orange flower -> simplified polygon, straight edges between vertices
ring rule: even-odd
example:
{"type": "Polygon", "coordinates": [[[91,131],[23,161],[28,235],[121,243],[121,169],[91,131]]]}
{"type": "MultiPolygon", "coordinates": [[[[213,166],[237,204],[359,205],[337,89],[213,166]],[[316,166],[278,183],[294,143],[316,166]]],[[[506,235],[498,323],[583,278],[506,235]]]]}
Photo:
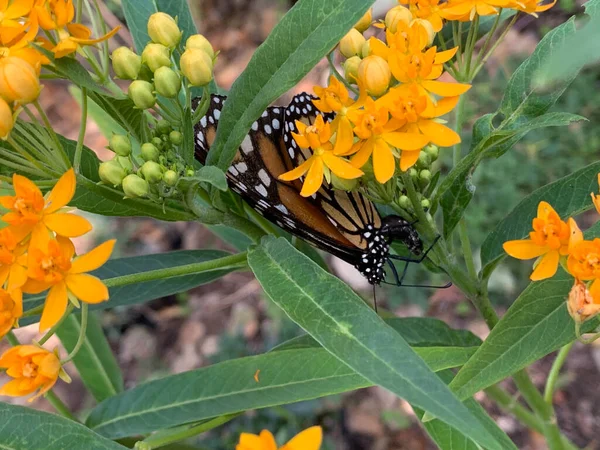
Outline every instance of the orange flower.
{"type": "Polygon", "coordinates": [[[331,141],[333,134],[330,123],[325,123],[322,116],[318,115],[313,125],[307,125],[299,121],[295,122],[300,134],[292,133],[295,141],[302,149],[312,149],[312,155],[308,156],[304,162],[296,168],[279,176],[280,180],[287,181],[294,180],[306,175],[300,195],[307,197],[317,192],[322,184],[324,176],[330,183],[330,172],[343,179],[354,179],[362,176],[363,172],[352,165],[344,159],[336,155],[346,154],[352,144],[352,140],[343,143],[341,139],[336,140],[335,148],[331,141]]]}
{"type": "MultiPolygon", "coordinates": [[[[600,195],[592,193],[591,194],[592,201],[595,207],[597,212],[600,214],[600,195]]],[[[598,175],[598,183],[600,187],[600,172],[598,175]]]]}
{"type": "Polygon", "coordinates": [[[525,12],[535,17],[538,17],[537,13],[546,11],[553,7],[556,3],[556,0],[548,4],[543,5],[539,4],[544,0],[526,0],[518,1],[520,0],[515,0],[514,4],[510,7],[524,12],[525,12]]]}
{"type": "Polygon", "coordinates": [[[49,194],[44,198],[40,190],[32,181],[18,174],[13,174],[13,185],[15,192],[15,196],[6,196],[0,197],[0,205],[9,210],[1,219],[9,224],[18,241],[20,241],[31,233],[33,241],[48,240],[48,229],[60,236],[69,237],[77,237],[89,232],[92,228],[91,224],[85,219],[79,216],[72,214],[67,210],[62,209],[70,202],[75,192],[76,183],[74,170],[70,169],[62,176],[49,194]]]}
{"type": "Polygon", "coordinates": [[[570,273],[577,279],[585,281],[594,280],[589,289],[592,297],[600,299],[600,239],[597,238],[592,241],[583,240],[581,237],[570,249],[567,261],[567,267],[570,273]]]}
{"type": "Polygon", "coordinates": [[[120,27],[118,26],[101,37],[95,39],[91,39],[91,30],[87,27],[81,24],[66,24],[66,30],[59,31],[60,41],[51,50],[56,58],[61,58],[77,51],[82,46],[94,45],[110,38],[116,34],[120,27]]]}
{"type": "Polygon", "coordinates": [[[590,318],[596,315],[600,312],[600,302],[594,301],[600,297],[593,297],[585,284],[576,278],[574,284],[569,294],[567,302],[567,307],[570,315],[577,323],[581,323],[590,318]]]}
{"type": "Polygon", "coordinates": [[[322,442],[322,429],[318,426],[314,426],[303,431],[298,434],[282,447],[278,447],[274,437],[270,431],[264,430],[258,435],[247,433],[242,433],[238,444],[235,450],[279,450],[307,450],[319,450],[322,442]]]}
{"type": "Polygon", "coordinates": [[[0,358],[0,368],[6,369],[6,374],[14,379],[10,381],[0,388],[0,395],[13,396],[25,396],[39,390],[37,394],[29,400],[31,402],[51,389],[56,382],[59,376],[69,383],[69,377],[63,370],[56,352],[51,352],[37,346],[31,345],[18,345],[6,351],[0,358]]]}
{"type": "Polygon", "coordinates": [[[448,20],[468,21],[472,21],[476,15],[483,16],[499,14],[499,8],[503,8],[512,7],[513,3],[506,0],[450,0],[445,4],[444,4],[440,13],[442,17],[448,20]]]}
{"type": "Polygon", "coordinates": [[[17,323],[22,314],[22,306],[18,305],[10,294],[4,289],[0,288],[0,338],[7,334],[17,323]]]}
{"type": "Polygon", "coordinates": [[[533,230],[530,234],[530,239],[508,241],[503,244],[504,250],[512,257],[523,260],[541,257],[534,266],[534,270],[530,277],[531,280],[536,281],[552,277],[557,272],[560,256],[569,254],[569,244],[571,233],[569,225],[562,220],[549,203],[542,201],[538,206],[537,217],[533,219],[533,230]]]}
{"type": "Polygon", "coordinates": [[[355,167],[362,167],[373,154],[373,168],[376,179],[381,183],[385,183],[394,175],[395,169],[394,148],[404,151],[414,152],[419,150],[429,142],[427,138],[421,134],[396,131],[405,124],[397,119],[391,118],[388,109],[381,103],[368,98],[364,108],[350,113],[349,118],[355,124],[354,133],[362,140],[354,146],[357,152],[350,160],[355,167]]]}
{"type": "MultiPolygon", "coordinates": [[[[34,0],[20,0],[9,2],[9,0],[0,0],[0,39],[4,42],[11,41],[25,28],[30,25],[30,21],[23,24],[21,19],[27,17],[33,8],[34,0]]],[[[33,37],[37,32],[37,25],[33,23],[33,37]]]]}
{"type": "Polygon", "coordinates": [[[435,32],[439,32],[443,26],[443,22],[441,12],[441,5],[439,5],[439,0],[413,0],[405,1],[401,0],[398,2],[405,5],[409,5],[410,12],[416,17],[429,21],[432,25],[435,32]]]}
{"type": "Polygon", "coordinates": [[[20,290],[27,280],[26,257],[26,245],[19,244],[14,235],[9,228],[0,229],[0,288],[4,286],[14,299],[19,309],[19,316],[22,312],[22,294],[20,290]]]}
{"type": "Polygon", "coordinates": [[[28,275],[29,279],[23,287],[23,292],[34,294],[50,289],[47,295],[40,323],[40,332],[44,331],[57,323],[63,315],[66,309],[68,300],[76,302],[80,300],[84,302],[93,304],[108,300],[109,296],[107,287],[97,278],[86,273],[95,270],[104,264],[109,258],[114,246],[115,240],[108,241],[100,245],[86,254],[78,257],[72,261],[74,254],[74,247],[68,239],[58,237],[57,241],[53,239],[36,246],[30,246],[28,254],[28,275]]]}

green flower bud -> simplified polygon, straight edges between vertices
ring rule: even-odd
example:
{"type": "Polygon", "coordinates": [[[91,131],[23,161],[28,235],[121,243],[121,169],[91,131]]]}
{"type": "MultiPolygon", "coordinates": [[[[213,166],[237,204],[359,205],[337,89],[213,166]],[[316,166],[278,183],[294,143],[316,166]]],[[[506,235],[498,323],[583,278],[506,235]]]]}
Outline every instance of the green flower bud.
{"type": "Polygon", "coordinates": [[[133,80],[137,78],[142,66],[142,58],[127,47],[118,47],[112,54],[112,63],[113,69],[117,77],[121,79],[133,80]]]}
{"type": "Polygon", "coordinates": [[[187,169],[186,172],[186,176],[189,177],[193,177],[195,175],[195,171],[192,169],[187,169]]]}
{"type": "Polygon", "coordinates": [[[428,185],[432,178],[432,175],[430,170],[424,169],[426,170],[421,170],[419,174],[419,182],[420,186],[424,187],[428,185]]]}
{"type": "Polygon", "coordinates": [[[422,208],[426,211],[430,208],[431,204],[429,200],[425,198],[421,200],[421,204],[422,208]]]}
{"type": "Polygon", "coordinates": [[[118,155],[126,157],[131,154],[132,147],[130,139],[127,135],[123,135],[113,134],[109,141],[109,148],[118,155]]]}
{"type": "Polygon", "coordinates": [[[174,171],[172,170],[167,170],[164,174],[163,176],[163,180],[168,186],[173,187],[176,185],[179,179],[179,175],[174,171]]]}
{"type": "Polygon", "coordinates": [[[118,161],[121,166],[127,173],[131,173],[133,170],[133,164],[130,157],[126,157],[118,156],[115,159],[118,161]]]}
{"type": "Polygon", "coordinates": [[[113,159],[114,160],[107,161],[100,164],[98,173],[101,180],[105,183],[112,186],[116,186],[120,185],[127,174],[123,168],[119,163],[119,162],[113,159]]]}
{"type": "Polygon", "coordinates": [[[145,161],[158,161],[159,156],[160,154],[159,150],[154,144],[150,143],[145,143],[143,144],[142,144],[140,153],[142,158],[145,161]]]}
{"type": "Polygon", "coordinates": [[[147,182],[136,174],[130,174],[123,179],[122,184],[123,190],[126,196],[131,198],[142,197],[146,196],[149,192],[149,186],[147,182]]]}
{"type": "Polygon", "coordinates": [[[148,161],[143,164],[141,168],[141,172],[144,177],[149,183],[153,184],[157,183],[161,181],[163,177],[163,171],[161,166],[157,163],[153,161],[148,161]]]}
{"type": "Polygon", "coordinates": [[[136,107],[143,110],[148,109],[154,106],[156,102],[156,98],[153,92],[153,88],[152,84],[146,81],[136,80],[131,83],[128,89],[128,94],[129,98],[133,101],[136,107]]]}
{"type": "Polygon", "coordinates": [[[339,177],[332,173],[331,178],[332,185],[337,189],[346,191],[350,191],[354,189],[358,183],[358,179],[343,179],[339,177]]]}
{"type": "Polygon", "coordinates": [[[414,181],[418,180],[418,172],[414,167],[409,169],[409,174],[413,180],[414,181]]]}
{"type": "Polygon", "coordinates": [[[171,65],[170,52],[168,48],[163,45],[155,43],[147,44],[142,53],[142,61],[149,67],[152,72],[154,72],[159,68],[164,66],[168,67],[171,65]]]}
{"type": "Polygon", "coordinates": [[[168,67],[163,66],[157,69],[154,74],[154,84],[157,92],[161,95],[168,98],[173,98],[177,96],[181,88],[181,80],[179,76],[175,71],[168,67]]]}
{"type": "Polygon", "coordinates": [[[401,195],[398,201],[398,204],[402,209],[407,210],[409,209],[411,205],[410,202],[409,198],[405,195],[401,195]]]}
{"type": "Polygon", "coordinates": [[[193,48],[187,48],[180,58],[180,67],[181,71],[188,80],[192,86],[206,86],[213,78],[213,60],[207,53],[202,50],[193,48]]]}
{"type": "Polygon", "coordinates": [[[154,146],[160,150],[164,147],[164,143],[162,139],[159,137],[155,137],[153,138],[152,138],[151,142],[154,146]]]}
{"type": "Polygon", "coordinates": [[[214,58],[215,54],[213,47],[210,43],[204,36],[200,34],[196,34],[189,37],[186,42],[186,49],[189,48],[199,49],[202,50],[209,55],[211,59],[214,58]]]}
{"type": "Polygon", "coordinates": [[[339,49],[343,56],[349,58],[361,54],[362,48],[366,41],[362,33],[354,28],[352,28],[341,40],[339,44],[339,49]]]}
{"type": "Polygon", "coordinates": [[[148,21],[148,27],[147,25],[148,34],[153,42],[161,44],[172,49],[178,45],[181,39],[183,33],[179,28],[175,19],[166,13],[158,12],[151,15],[148,21]]]}
{"type": "Polygon", "coordinates": [[[358,56],[360,56],[363,58],[365,58],[371,55],[370,43],[369,40],[366,40],[363,44],[359,53],[358,56]]]}
{"type": "Polygon", "coordinates": [[[162,119],[157,122],[156,129],[159,134],[168,134],[172,130],[171,123],[166,120],[162,119]]]}
{"type": "Polygon", "coordinates": [[[170,142],[176,145],[180,145],[183,141],[183,136],[181,132],[177,131],[171,131],[169,135],[169,138],[170,142]]]}
{"type": "Polygon", "coordinates": [[[430,144],[424,148],[424,152],[429,156],[432,162],[437,160],[439,156],[439,149],[436,145],[430,144]]]}
{"type": "Polygon", "coordinates": [[[354,56],[349,58],[342,64],[344,71],[345,78],[348,82],[356,84],[358,77],[358,68],[362,60],[359,56],[354,56]]]}
{"type": "Polygon", "coordinates": [[[419,155],[419,157],[416,164],[418,168],[423,169],[430,167],[431,163],[431,160],[429,156],[426,152],[421,151],[419,155]]]}

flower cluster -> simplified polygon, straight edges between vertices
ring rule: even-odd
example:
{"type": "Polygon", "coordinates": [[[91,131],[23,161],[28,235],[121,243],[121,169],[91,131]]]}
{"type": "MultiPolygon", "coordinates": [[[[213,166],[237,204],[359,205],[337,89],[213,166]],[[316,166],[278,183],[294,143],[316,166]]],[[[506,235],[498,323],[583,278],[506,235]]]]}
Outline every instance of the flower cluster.
{"type": "Polygon", "coordinates": [[[0,54],[0,137],[6,138],[11,131],[20,106],[35,101],[40,93],[39,75],[43,65],[52,64],[51,60],[39,49],[42,48],[52,53],[53,58],[61,58],[75,53],[83,46],[92,45],[107,39],[118,31],[118,27],[98,39],[91,38],[92,31],[84,25],[74,22],[75,14],[73,0],[1,0],[0,5],[0,46],[3,50],[0,54]]]}
{"type": "Polygon", "coordinates": [[[340,41],[340,51],[347,59],[344,64],[347,86],[332,75],[327,88],[315,87],[315,92],[319,99],[313,102],[322,113],[336,113],[331,126],[317,123],[308,128],[297,122],[298,134],[294,134],[295,141],[301,148],[311,148],[313,156],[298,168],[284,175],[281,179],[290,180],[306,175],[302,195],[310,195],[320,188],[324,176],[330,182],[329,171],[341,179],[355,179],[363,175],[363,169],[370,161],[376,181],[382,184],[394,177],[397,165],[401,171],[407,171],[415,165],[426,145],[451,146],[461,142],[458,134],[446,126],[439,117],[448,113],[456,106],[460,95],[469,89],[471,85],[438,80],[444,73],[443,65],[453,57],[457,49],[442,51],[431,45],[435,35],[435,28],[430,22],[415,16],[405,6],[398,6],[389,11],[383,24],[378,25],[385,28],[385,42],[372,36],[368,41],[356,27],[340,41]],[[357,85],[360,95],[355,99],[350,94],[351,84],[357,85]],[[318,146],[310,137],[310,133],[318,133],[321,141],[318,146]]]}
{"type": "Polygon", "coordinates": [[[238,444],[235,450],[319,450],[322,442],[322,429],[318,426],[314,426],[302,431],[289,441],[283,447],[278,447],[273,435],[269,430],[264,430],[258,435],[247,433],[242,433],[238,444]]]}
{"type": "MultiPolygon", "coordinates": [[[[504,250],[512,257],[525,260],[535,258],[534,269],[530,277],[534,281],[542,280],[554,276],[560,263],[574,278],[575,282],[568,299],[568,309],[575,322],[580,323],[600,313],[600,239],[586,240],[574,219],[570,218],[566,221],[562,220],[556,211],[547,202],[541,201],[538,207],[537,216],[533,220],[533,229],[530,233],[528,239],[507,241],[503,244],[504,250]]],[[[600,195],[591,194],[596,209],[600,214],[600,195]]],[[[598,179],[600,185],[600,173],[598,179]]]]}

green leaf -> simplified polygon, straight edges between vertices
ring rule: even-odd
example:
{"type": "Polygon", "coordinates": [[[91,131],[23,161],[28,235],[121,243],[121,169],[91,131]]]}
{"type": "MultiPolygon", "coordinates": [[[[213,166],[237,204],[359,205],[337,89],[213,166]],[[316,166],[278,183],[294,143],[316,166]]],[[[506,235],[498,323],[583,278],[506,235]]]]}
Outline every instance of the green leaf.
{"type": "Polygon", "coordinates": [[[505,254],[502,246],[505,241],[525,238],[531,230],[533,218],[537,217],[537,208],[540,201],[547,201],[553,206],[561,218],[565,220],[569,217],[576,215],[593,208],[590,193],[598,193],[598,181],[597,176],[600,171],[600,161],[583,168],[569,175],[538,189],[526,197],[500,222],[496,226],[486,238],[481,249],[481,259],[484,269],[498,262],[505,254]]]}
{"type": "MultiPolygon", "coordinates": [[[[291,403],[325,396],[367,387],[371,384],[313,341],[312,345],[304,348],[276,351],[261,355],[236,359],[146,383],[104,401],[94,408],[85,423],[100,434],[112,438],[146,433],[159,429],[227,414],[291,403]],[[258,382],[253,378],[259,369],[258,382]]],[[[441,370],[463,364],[474,351],[473,347],[441,347],[435,348],[421,347],[416,350],[433,370],[441,370]]]]}
{"type": "Polygon", "coordinates": [[[90,100],[104,111],[111,118],[115,121],[128,133],[132,136],[140,143],[146,142],[147,125],[145,120],[143,111],[136,108],[132,100],[127,97],[121,98],[116,98],[112,96],[94,92],[88,92],[88,96],[90,100]]]}
{"type": "Polygon", "coordinates": [[[233,85],[221,114],[217,134],[208,156],[208,165],[217,165],[223,170],[227,170],[239,146],[253,123],[263,112],[270,103],[299,82],[339,41],[365,13],[374,0],[299,0],[289,11],[277,25],[262,45],[257,49],[244,72],[240,75],[233,85]]]}
{"type": "Polygon", "coordinates": [[[227,244],[231,246],[239,251],[246,251],[253,242],[250,238],[241,232],[237,230],[227,226],[221,225],[207,225],[208,229],[215,234],[227,244]]]}
{"type": "MultiPolygon", "coordinates": [[[[495,22],[499,18],[496,16],[482,16],[479,21],[478,36],[477,40],[484,36],[489,32],[490,32],[495,22]]],[[[445,26],[441,29],[441,34],[448,49],[452,48],[457,45],[454,40],[451,22],[447,22],[445,26]]],[[[469,22],[463,22],[460,38],[463,49],[466,45],[466,41],[471,23],[469,22]]],[[[500,15],[499,22],[500,27],[503,22],[504,22],[509,18],[515,15],[518,11],[511,9],[503,9],[500,15]]],[[[441,42],[438,36],[436,39],[438,46],[441,46],[441,42]]]]}
{"type": "Polygon", "coordinates": [[[337,278],[327,273],[304,255],[296,251],[286,240],[269,237],[262,240],[262,245],[250,250],[248,257],[249,264],[268,296],[326,349],[369,381],[387,389],[456,428],[487,448],[501,448],[499,444],[483,427],[468,410],[431,371],[409,346],[403,338],[384,322],[346,285],[337,278]]]}
{"type": "MultiPolygon", "coordinates": [[[[481,448],[470,439],[463,434],[437,419],[423,423],[424,428],[441,450],[478,450],[481,448]]],[[[464,402],[467,407],[499,442],[502,443],[504,449],[513,449],[517,450],[517,448],[510,438],[500,429],[496,423],[487,413],[483,407],[474,399],[469,399],[464,402]]],[[[439,371],[438,375],[446,384],[450,383],[453,378],[452,372],[448,370],[439,371]]],[[[424,415],[423,411],[417,408],[414,408],[416,414],[421,421],[424,415]]]]}
{"type": "Polygon", "coordinates": [[[203,166],[197,171],[194,176],[189,178],[190,179],[196,181],[209,183],[210,184],[221,191],[227,191],[228,187],[227,180],[225,174],[222,170],[217,167],[213,166],[203,166]]]}
{"type": "MultiPolygon", "coordinates": [[[[92,100],[88,98],[88,117],[92,119],[98,126],[103,136],[109,140],[113,133],[122,134],[126,134],[127,132],[119,123],[108,114],[97,104],[92,100]]],[[[67,88],[81,108],[82,103],[81,100],[82,90],[76,86],[72,85],[67,88]]]]}
{"type": "Polygon", "coordinates": [[[54,60],[54,65],[59,75],[71,81],[80,88],[86,88],[94,92],[101,94],[105,94],[106,92],[98,82],[94,81],[90,74],[76,59],[69,57],[64,57],[54,60]]]}
{"type": "Polygon", "coordinates": [[[126,448],[97,434],[80,424],[56,415],[20,406],[0,403],[0,421],[2,425],[0,429],[0,447],[4,450],[30,450],[34,449],[55,450],[75,449],[98,450],[125,450],[126,448]]]}
{"type": "MultiPolygon", "coordinates": [[[[120,369],[102,329],[98,316],[94,313],[89,313],[86,333],[82,347],[74,358],[73,362],[85,385],[95,398],[99,402],[118,393],[123,391],[123,379],[120,369]]],[[[57,330],[57,334],[65,348],[67,352],[71,352],[77,343],[81,329],[81,315],[77,313],[72,313],[57,330]]]]}
{"type": "MultiPolygon", "coordinates": [[[[213,281],[232,271],[232,268],[221,268],[205,272],[188,275],[172,277],[159,280],[142,282],[109,289],[110,297],[109,301],[91,305],[91,309],[96,310],[111,308],[124,305],[131,305],[146,302],[158,298],[186,291],[193,288],[213,281]]],[[[90,273],[104,281],[108,281],[123,276],[135,274],[143,274],[154,270],[170,268],[208,261],[232,255],[229,253],[216,250],[190,250],[115,259],[110,260],[99,269],[90,273]]],[[[45,294],[26,296],[24,300],[24,310],[26,311],[42,304],[45,298],[45,294]]],[[[19,321],[25,324],[35,321],[32,317],[19,321]]]]}

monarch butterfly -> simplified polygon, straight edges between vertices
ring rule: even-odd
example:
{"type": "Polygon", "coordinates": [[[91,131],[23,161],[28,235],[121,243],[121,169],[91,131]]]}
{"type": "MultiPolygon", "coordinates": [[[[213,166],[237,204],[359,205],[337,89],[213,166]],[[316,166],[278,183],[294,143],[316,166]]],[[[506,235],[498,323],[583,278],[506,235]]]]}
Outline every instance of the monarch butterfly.
{"type": "MultiPolygon", "coordinates": [[[[280,175],[296,167],[310,156],[309,150],[299,148],[291,133],[295,130],[295,121],[299,120],[311,125],[319,112],[312,104],[313,96],[305,93],[295,96],[287,107],[268,107],[254,123],[241,144],[227,173],[230,188],[267,219],[294,235],[299,237],[355,266],[372,285],[377,285],[385,280],[384,262],[389,262],[398,284],[402,283],[408,262],[421,262],[425,256],[421,239],[412,224],[399,216],[391,215],[381,218],[373,203],[359,192],[346,192],[322,186],[316,194],[305,198],[300,195],[301,181],[284,182],[278,179],[280,175]],[[402,241],[417,258],[390,255],[390,243],[394,240],[402,241]],[[390,258],[407,262],[400,278],[390,258]]],[[[212,95],[207,113],[195,126],[195,158],[204,165],[208,152],[215,138],[217,125],[226,96],[212,95]]],[[[326,120],[332,120],[332,115],[322,114],[326,120]]],[[[200,100],[195,99],[195,108],[200,100]]]]}

